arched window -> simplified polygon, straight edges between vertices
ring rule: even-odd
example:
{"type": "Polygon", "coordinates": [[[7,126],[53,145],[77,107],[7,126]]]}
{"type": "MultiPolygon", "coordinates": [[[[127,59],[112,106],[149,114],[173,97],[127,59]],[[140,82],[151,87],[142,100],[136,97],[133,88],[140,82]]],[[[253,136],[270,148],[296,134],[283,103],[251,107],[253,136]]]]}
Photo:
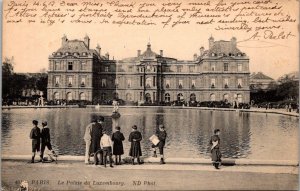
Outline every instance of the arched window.
{"type": "Polygon", "coordinates": [[[177,100],[179,101],[183,101],[183,94],[181,93],[180,92],[177,96],[177,100]]]}
{"type": "Polygon", "coordinates": [[[59,98],[59,94],[60,93],[56,92],[54,94],[54,99],[58,100],[59,98]]]}
{"type": "Polygon", "coordinates": [[[239,103],[242,103],[243,101],[242,94],[237,94],[237,99],[239,103]]]}
{"type": "Polygon", "coordinates": [[[223,100],[226,101],[230,100],[229,99],[229,95],[228,94],[224,94],[223,96],[223,100]]]}
{"type": "Polygon", "coordinates": [[[196,96],[193,92],[190,96],[190,101],[195,102],[196,100],[196,96]]]}
{"type": "Polygon", "coordinates": [[[85,93],[81,92],[83,93],[80,93],[80,100],[86,100],[86,98],[85,93]]]}
{"type": "Polygon", "coordinates": [[[171,94],[167,93],[165,95],[165,102],[170,102],[170,95],[171,94]]]}
{"type": "Polygon", "coordinates": [[[128,101],[132,101],[132,97],[131,93],[127,93],[126,96],[126,100],[128,101]]]}
{"type": "Polygon", "coordinates": [[[211,94],[210,97],[210,101],[215,101],[216,99],[215,94],[211,94]]]}
{"type": "Polygon", "coordinates": [[[73,93],[69,92],[67,94],[67,99],[68,101],[72,100],[72,94],[73,93]]]}

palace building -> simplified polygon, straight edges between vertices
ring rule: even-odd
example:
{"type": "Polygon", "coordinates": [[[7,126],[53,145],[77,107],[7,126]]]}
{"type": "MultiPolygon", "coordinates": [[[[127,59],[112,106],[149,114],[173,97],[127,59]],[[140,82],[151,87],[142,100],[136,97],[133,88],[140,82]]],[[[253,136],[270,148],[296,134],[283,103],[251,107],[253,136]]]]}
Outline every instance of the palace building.
{"type": "Polygon", "coordinates": [[[157,103],[179,101],[225,101],[243,103],[248,103],[250,99],[249,80],[249,60],[248,56],[237,48],[236,41],[234,37],[229,41],[214,41],[213,37],[209,37],[209,48],[206,50],[201,46],[199,55],[195,54],[193,60],[185,61],[164,56],[163,49],[157,53],[151,50],[151,43],[148,43],[145,51],[138,50],[136,56],[116,61],[109,59],[109,55],[101,56],[101,48],[97,45],[96,50],[90,49],[89,44],[90,39],[86,36],[83,41],[77,40],[69,40],[65,37],[62,38],[62,46],[49,57],[49,71],[48,94],[48,100],[57,100],[61,99],[70,100],[86,100],[95,102],[103,102],[116,98],[131,102],[140,102],[157,103]]]}

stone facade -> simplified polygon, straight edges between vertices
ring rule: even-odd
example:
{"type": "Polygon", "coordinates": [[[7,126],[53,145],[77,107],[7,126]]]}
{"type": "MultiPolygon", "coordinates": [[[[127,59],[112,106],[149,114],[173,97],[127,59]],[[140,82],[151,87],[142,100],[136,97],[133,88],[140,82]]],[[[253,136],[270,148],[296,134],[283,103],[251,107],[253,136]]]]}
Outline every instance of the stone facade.
{"type": "Polygon", "coordinates": [[[184,61],[164,56],[162,49],[158,54],[152,51],[150,42],[148,44],[145,51],[138,50],[136,56],[116,61],[110,60],[108,55],[102,58],[99,51],[86,50],[89,54],[85,57],[82,56],[76,57],[73,52],[71,57],[65,53],[61,56],[55,56],[62,51],[57,51],[54,55],[49,57],[50,66],[48,92],[48,99],[60,98],[67,98],[68,92],[74,91],[74,95],[73,99],[81,99],[80,95],[84,92],[86,100],[101,102],[115,98],[121,99],[134,102],[145,102],[156,103],[178,101],[215,101],[226,100],[230,102],[248,103],[250,99],[249,82],[249,58],[236,47],[236,40],[234,37],[229,41],[216,41],[211,37],[209,40],[209,49],[200,48],[200,55],[194,55],[194,60],[184,61]],[[61,61],[63,66],[62,72],[55,70],[55,64],[57,60],[61,61]],[[68,78],[71,74],[74,78],[74,87],[68,87],[68,78]],[[86,70],[82,71],[79,66],[83,59],[87,63],[86,70]],[[74,67],[75,71],[69,71],[67,67],[69,61],[74,62],[74,67]],[[60,75],[62,81],[57,88],[54,77],[60,75]],[[82,75],[86,76],[85,87],[80,86],[81,78],[82,75]],[[55,92],[59,92],[62,97],[56,97],[55,92]]]}
{"type": "Polygon", "coordinates": [[[48,100],[85,100],[92,101],[95,96],[99,93],[98,89],[98,85],[95,80],[98,76],[99,68],[103,65],[114,61],[109,60],[108,56],[101,56],[101,49],[98,45],[96,50],[89,48],[90,40],[88,36],[84,37],[84,41],[76,40],[68,40],[65,35],[62,39],[62,43],[61,47],[49,57],[48,83],[48,87],[47,96],[48,100]]]}
{"type": "Polygon", "coordinates": [[[202,47],[200,50],[200,56],[195,55],[193,61],[182,61],[174,58],[164,57],[162,49],[159,55],[151,50],[151,46],[149,43],[145,52],[141,54],[139,49],[136,57],[128,58],[121,60],[117,62],[117,76],[119,83],[117,91],[119,98],[129,101],[164,102],[181,101],[215,101],[226,100],[230,102],[248,103],[250,99],[249,84],[249,58],[236,47],[236,39],[232,37],[231,41],[215,41],[211,36],[210,40],[210,47],[207,51],[202,47]]]}

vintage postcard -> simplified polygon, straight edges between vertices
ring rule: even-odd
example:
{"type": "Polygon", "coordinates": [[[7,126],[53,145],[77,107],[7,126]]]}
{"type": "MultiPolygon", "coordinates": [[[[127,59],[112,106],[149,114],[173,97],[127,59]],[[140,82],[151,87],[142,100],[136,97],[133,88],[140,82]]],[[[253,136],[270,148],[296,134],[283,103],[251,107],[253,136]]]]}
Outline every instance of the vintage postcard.
{"type": "Polygon", "coordinates": [[[299,164],[298,150],[299,98],[299,0],[122,0],[4,0],[2,14],[3,33],[2,56],[1,190],[8,190],[298,190],[299,164]]]}

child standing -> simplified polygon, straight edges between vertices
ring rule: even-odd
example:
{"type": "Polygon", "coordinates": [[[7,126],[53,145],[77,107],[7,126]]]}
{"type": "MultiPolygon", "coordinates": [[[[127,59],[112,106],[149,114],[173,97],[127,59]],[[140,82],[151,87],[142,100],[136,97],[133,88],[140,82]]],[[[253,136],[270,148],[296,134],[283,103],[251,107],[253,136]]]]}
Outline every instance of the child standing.
{"type": "MultiPolygon", "coordinates": [[[[35,153],[40,151],[40,140],[41,136],[40,129],[37,125],[38,125],[38,121],[37,120],[33,120],[32,122],[34,126],[31,131],[30,134],[30,139],[32,139],[32,158],[30,162],[30,163],[34,163],[35,153]]],[[[41,159],[42,161],[42,158],[41,159]]]]}
{"type": "MultiPolygon", "coordinates": [[[[46,146],[48,148],[50,152],[52,152],[53,155],[56,156],[55,152],[53,151],[55,150],[52,150],[52,147],[50,139],[50,131],[47,125],[47,121],[46,121],[42,122],[41,141],[42,139],[41,148],[41,152],[40,156],[41,158],[41,162],[43,162],[43,157],[46,146]]],[[[54,159],[52,158],[51,160],[53,161],[54,159]]]]}
{"type": "Polygon", "coordinates": [[[214,131],[214,135],[212,136],[210,141],[212,158],[213,166],[217,169],[219,169],[219,165],[221,164],[221,155],[222,157],[220,150],[220,141],[219,134],[220,136],[220,131],[219,129],[215,129],[214,131]]]}
{"type": "Polygon", "coordinates": [[[140,161],[140,156],[142,156],[142,154],[140,142],[142,139],[142,134],[137,130],[137,126],[133,124],[132,131],[129,136],[129,142],[131,142],[131,145],[129,155],[130,156],[132,157],[132,163],[134,166],[134,159],[137,158],[138,165],[143,163],[140,161]]]}
{"type": "Polygon", "coordinates": [[[122,140],[123,142],[125,139],[123,133],[120,132],[120,128],[118,125],[116,128],[116,132],[113,133],[112,138],[113,143],[114,141],[113,148],[113,155],[115,155],[115,165],[121,165],[121,155],[125,154],[124,153],[122,140]]]}
{"type": "Polygon", "coordinates": [[[154,151],[153,156],[153,157],[157,157],[156,150],[157,146],[159,148],[160,158],[161,158],[160,163],[161,164],[165,164],[164,157],[164,148],[167,135],[166,130],[165,132],[165,127],[163,125],[159,125],[159,129],[156,133],[157,136],[159,140],[159,143],[156,145],[152,145],[153,151],[154,151]]]}
{"type": "Polygon", "coordinates": [[[105,131],[107,130],[103,131],[103,136],[101,138],[100,144],[102,151],[103,149],[104,166],[106,167],[107,160],[107,156],[109,156],[110,167],[114,168],[113,167],[112,162],[112,142],[110,136],[109,136],[107,131],[105,131]]]}

